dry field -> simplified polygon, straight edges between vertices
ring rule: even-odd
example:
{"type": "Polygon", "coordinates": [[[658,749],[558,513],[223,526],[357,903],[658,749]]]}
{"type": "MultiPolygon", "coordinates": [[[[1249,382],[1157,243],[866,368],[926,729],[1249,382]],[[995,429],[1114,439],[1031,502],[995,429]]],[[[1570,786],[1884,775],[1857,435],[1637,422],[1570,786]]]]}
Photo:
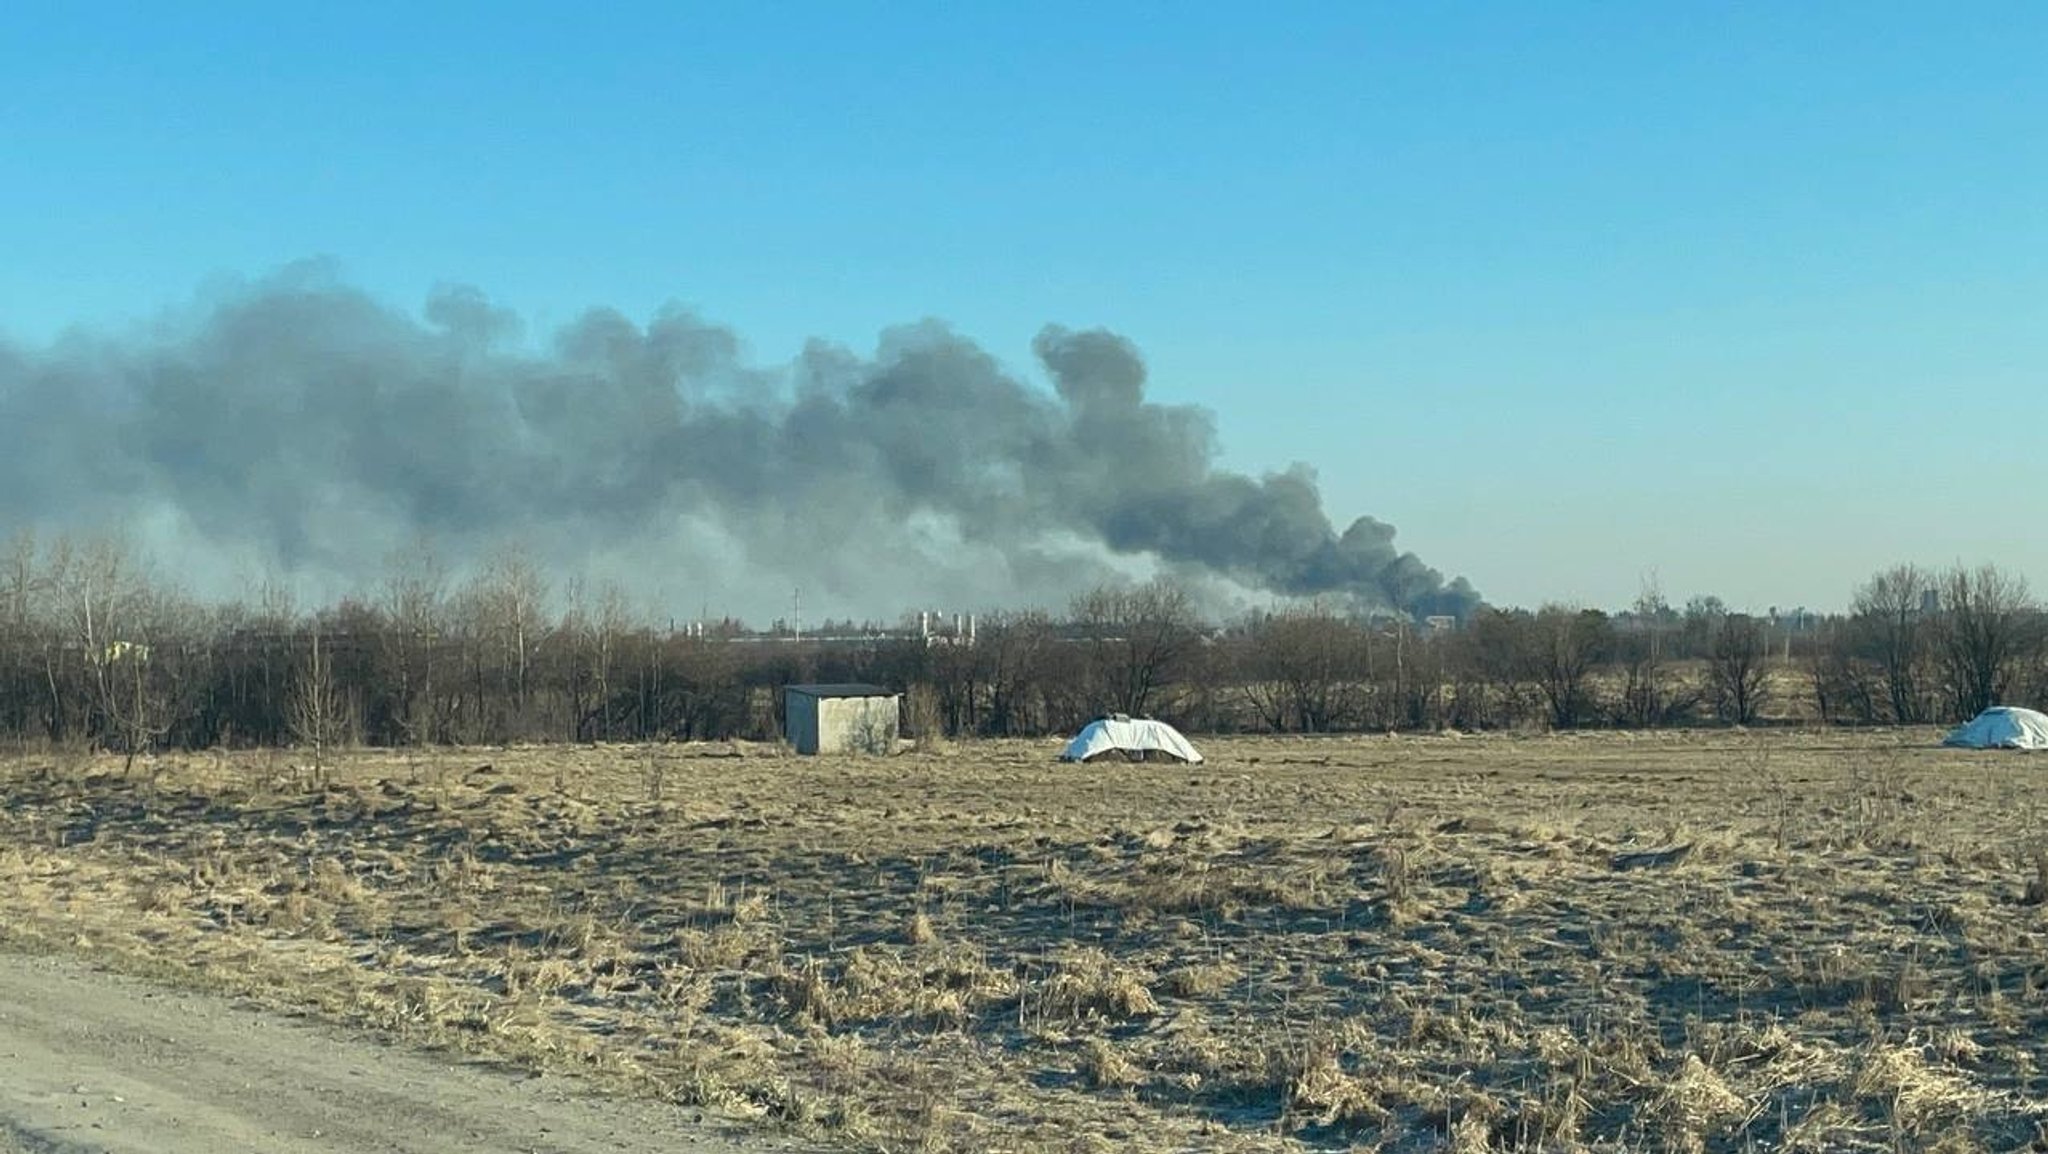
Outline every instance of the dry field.
{"type": "Polygon", "coordinates": [[[0,943],[76,952],[173,981],[240,991],[275,1005],[788,1126],[849,1148],[999,1150],[1853,1150],[2026,1148],[2048,1120],[2048,843],[2039,758],[1934,750],[1933,731],[1213,740],[1208,765],[1057,765],[1054,743],[986,743],[880,759],[799,759],[769,747],[536,748],[351,754],[319,781],[282,753],[174,756],[124,779],[118,762],[61,752],[0,756],[0,943]]]}

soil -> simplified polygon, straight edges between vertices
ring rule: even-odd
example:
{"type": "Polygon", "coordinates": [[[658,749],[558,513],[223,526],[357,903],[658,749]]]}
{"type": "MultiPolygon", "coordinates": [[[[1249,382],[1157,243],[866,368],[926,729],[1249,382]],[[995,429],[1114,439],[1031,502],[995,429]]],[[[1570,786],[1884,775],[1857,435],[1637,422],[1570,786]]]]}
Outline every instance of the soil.
{"type": "Polygon", "coordinates": [[[0,953],[0,1153],[15,1154],[217,1154],[229,1151],[354,1153],[359,1152],[677,1152],[718,1154],[795,1148],[792,1140],[754,1134],[743,1139],[719,1133],[714,1118],[654,1102],[599,1099],[566,1079],[510,1074],[477,1063],[398,1049],[212,996],[166,989],[63,959],[0,953]]]}

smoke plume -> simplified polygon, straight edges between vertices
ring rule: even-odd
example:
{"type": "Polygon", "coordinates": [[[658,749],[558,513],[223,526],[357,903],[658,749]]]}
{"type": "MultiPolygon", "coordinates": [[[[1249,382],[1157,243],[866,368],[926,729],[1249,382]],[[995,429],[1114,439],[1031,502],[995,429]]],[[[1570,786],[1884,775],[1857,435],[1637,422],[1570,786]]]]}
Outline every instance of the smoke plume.
{"type": "Polygon", "coordinates": [[[600,572],[678,606],[772,613],[800,585],[810,611],[886,617],[911,604],[1058,605],[1133,559],[1179,575],[1281,595],[1321,595],[1365,609],[1464,613],[1477,595],[1395,548],[1391,526],[1361,517],[1339,533],[1324,512],[1313,473],[1303,466],[1256,478],[1219,469],[1211,415],[1146,399],[1146,366],[1131,343],[1109,332],[1045,328],[1033,344],[1054,393],[1009,376],[986,351],[935,322],[886,331],[872,357],[816,342],[785,368],[750,366],[734,333],[674,308],[641,325],[611,310],[592,310],[556,334],[545,353],[520,345],[518,320],[470,288],[437,291],[419,318],[384,306],[316,264],[225,292],[189,317],[119,338],[74,332],[39,350],[0,344],[0,529],[127,530],[196,585],[218,584],[251,567],[354,588],[375,582],[399,552],[424,539],[458,565],[511,541],[556,572],[600,572]]]}

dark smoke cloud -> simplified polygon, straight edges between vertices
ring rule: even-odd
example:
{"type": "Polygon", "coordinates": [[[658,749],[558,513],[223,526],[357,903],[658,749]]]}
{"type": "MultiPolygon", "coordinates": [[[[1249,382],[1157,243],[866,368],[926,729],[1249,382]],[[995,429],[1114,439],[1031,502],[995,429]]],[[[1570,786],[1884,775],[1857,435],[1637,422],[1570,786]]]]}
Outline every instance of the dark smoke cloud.
{"type": "Polygon", "coordinates": [[[381,305],[316,264],[229,292],[185,320],[121,339],[71,333],[40,351],[0,345],[0,527],[85,528],[142,521],[175,553],[231,555],[282,571],[363,585],[387,570],[393,552],[424,536],[458,562],[513,541],[553,567],[597,568],[681,604],[763,611],[801,584],[817,610],[883,615],[917,602],[1052,604],[1111,573],[1116,554],[1274,594],[1342,598],[1356,607],[1464,613],[1477,595],[1395,548],[1392,527],[1364,517],[1338,533],[1323,511],[1314,475],[1304,466],[1256,478],[1217,469],[1215,428],[1208,412],[1147,401],[1145,363],[1130,342],[1109,332],[1045,328],[1033,345],[1056,390],[1051,396],[1008,375],[982,348],[933,322],[885,332],[872,358],[820,342],[782,371],[750,367],[733,332],[672,308],[642,326],[611,310],[593,310],[558,333],[544,354],[518,347],[519,319],[471,288],[436,291],[419,320],[381,305]]]}

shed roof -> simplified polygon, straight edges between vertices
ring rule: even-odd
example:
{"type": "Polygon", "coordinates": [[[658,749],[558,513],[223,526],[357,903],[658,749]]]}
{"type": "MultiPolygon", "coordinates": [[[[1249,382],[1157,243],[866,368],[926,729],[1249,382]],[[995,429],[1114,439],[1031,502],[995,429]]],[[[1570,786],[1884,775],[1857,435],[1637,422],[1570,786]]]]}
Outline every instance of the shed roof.
{"type": "Polygon", "coordinates": [[[893,697],[895,693],[883,687],[865,683],[807,683],[785,685],[785,690],[819,698],[872,697],[893,697]]]}

